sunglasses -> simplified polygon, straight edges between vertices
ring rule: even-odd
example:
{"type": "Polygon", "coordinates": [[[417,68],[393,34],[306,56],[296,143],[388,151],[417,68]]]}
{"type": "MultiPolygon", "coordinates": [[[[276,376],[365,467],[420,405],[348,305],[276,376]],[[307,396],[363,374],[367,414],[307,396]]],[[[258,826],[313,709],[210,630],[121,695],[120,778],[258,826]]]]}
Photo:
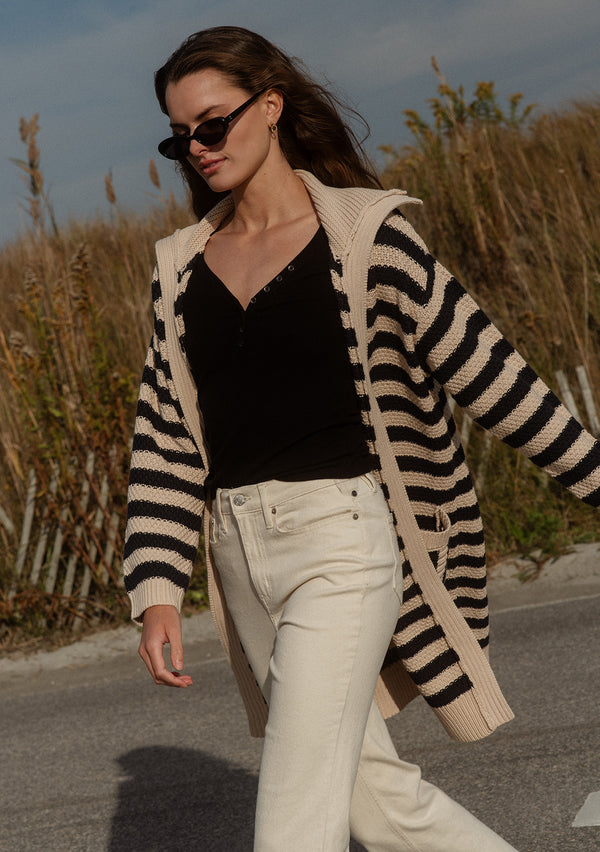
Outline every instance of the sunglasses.
{"type": "Polygon", "coordinates": [[[165,157],[172,160],[184,160],[189,154],[190,146],[192,139],[205,146],[212,146],[224,139],[228,131],[230,123],[241,114],[266,90],[264,89],[255,94],[226,117],[214,117],[199,124],[191,135],[174,135],[162,141],[158,146],[158,151],[165,157]]]}

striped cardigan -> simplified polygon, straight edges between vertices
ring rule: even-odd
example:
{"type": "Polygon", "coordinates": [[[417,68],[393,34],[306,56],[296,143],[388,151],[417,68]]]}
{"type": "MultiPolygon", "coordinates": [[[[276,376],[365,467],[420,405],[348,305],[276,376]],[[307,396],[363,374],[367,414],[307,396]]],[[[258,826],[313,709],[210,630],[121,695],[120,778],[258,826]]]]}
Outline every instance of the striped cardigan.
{"type": "MultiPolygon", "coordinates": [[[[484,537],[476,497],[444,389],[479,423],[528,456],[587,503],[600,504],[600,445],[579,425],[447,271],[433,257],[397,208],[414,200],[397,190],[343,189],[325,187],[309,173],[299,171],[329,239],[332,283],[336,291],[357,391],[375,467],[395,519],[404,568],[404,597],[397,625],[374,695],[385,717],[395,713],[420,692],[453,738],[465,741],[484,737],[512,716],[487,661],[488,623],[484,537]]],[[[124,575],[135,621],[152,604],[172,604],[180,609],[198,546],[202,515],[206,524],[210,513],[203,487],[209,464],[195,388],[185,356],[185,332],[180,305],[193,262],[233,203],[226,197],[198,224],[157,243],[158,266],[153,280],[154,330],[140,389],[129,486],[124,575]]],[[[209,595],[216,628],[234,670],[254,736],[263,734],[268,710],[246,659],[227,607],[217,574],[207,552],[209,595]]]]}

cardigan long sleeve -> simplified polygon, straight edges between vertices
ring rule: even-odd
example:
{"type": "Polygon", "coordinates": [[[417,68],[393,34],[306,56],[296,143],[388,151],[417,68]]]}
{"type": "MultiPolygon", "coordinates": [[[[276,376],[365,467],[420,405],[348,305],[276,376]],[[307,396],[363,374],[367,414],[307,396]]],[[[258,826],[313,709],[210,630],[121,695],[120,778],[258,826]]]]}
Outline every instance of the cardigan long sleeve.
{"type": "Polygon", "coordinates": [[[431,256],[420,237],[401,215],[396,214],[383,226],[380,241],[392,243],[405,257],[402,266],[412,274],[402,274],[398,292],[405,327],[414,337],[414,353],[433,379],[447,390],[475,421],[512,447],[517,449],[585,502],[595,506],[600,504],[598,473],[600,469],[600,444],[580,424],[492,323],[483,311],[449,272],[431,256]]]}
{"type": "Polygon", "coordinates": [[[187,426],[172,378],[166,347],[163,298],[157,272],[154,273],[152,290],[154,313],[154,329],[142,377],[137,409],[128,494],[128,513],[124,559],[125,587],[132,600],[132,616],[136,621],[147,607],[156,604],[174,604],[179,610],[188,584],[198,546],[203,507],[204,468],[201,456],[187,426]]]}

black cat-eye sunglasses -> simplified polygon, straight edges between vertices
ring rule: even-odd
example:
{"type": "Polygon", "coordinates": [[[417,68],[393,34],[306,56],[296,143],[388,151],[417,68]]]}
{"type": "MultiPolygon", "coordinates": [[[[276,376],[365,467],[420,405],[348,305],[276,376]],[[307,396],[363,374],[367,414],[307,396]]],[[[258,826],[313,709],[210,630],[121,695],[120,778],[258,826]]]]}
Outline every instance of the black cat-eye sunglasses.
{"type": "Polygon", "coordinates": [[[252,96],[239,107],[227,116],[210,118],[197,126],[191,135],[174,135],[162,141],[158,146],[159,152],[165,157],[172,160],[181,160],[186,158],[189,153],[191,141],[194,140],[203,145],[209,146],[217,144],[226,136],[230,123],[252,104],[265,90],[265,88],[252,96]]]}

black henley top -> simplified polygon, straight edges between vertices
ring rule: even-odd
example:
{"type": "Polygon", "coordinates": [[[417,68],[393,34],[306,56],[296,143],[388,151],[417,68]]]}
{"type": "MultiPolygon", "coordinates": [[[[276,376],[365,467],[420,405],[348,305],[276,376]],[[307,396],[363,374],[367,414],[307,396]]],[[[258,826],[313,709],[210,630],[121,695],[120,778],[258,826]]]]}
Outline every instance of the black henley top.
{"type": "Polygon", "coordinates": [[[290,481],[353,477],[372,470],[374,464],[367,445],[337,301],[329,271],[329,244],[322,226],[300,254],[252,299],[246,310],[199,255],[195,260],[182,302],[186,353],[197,388],[210,460],[209,488],[242,486],[272,479],[290,481]]]}

